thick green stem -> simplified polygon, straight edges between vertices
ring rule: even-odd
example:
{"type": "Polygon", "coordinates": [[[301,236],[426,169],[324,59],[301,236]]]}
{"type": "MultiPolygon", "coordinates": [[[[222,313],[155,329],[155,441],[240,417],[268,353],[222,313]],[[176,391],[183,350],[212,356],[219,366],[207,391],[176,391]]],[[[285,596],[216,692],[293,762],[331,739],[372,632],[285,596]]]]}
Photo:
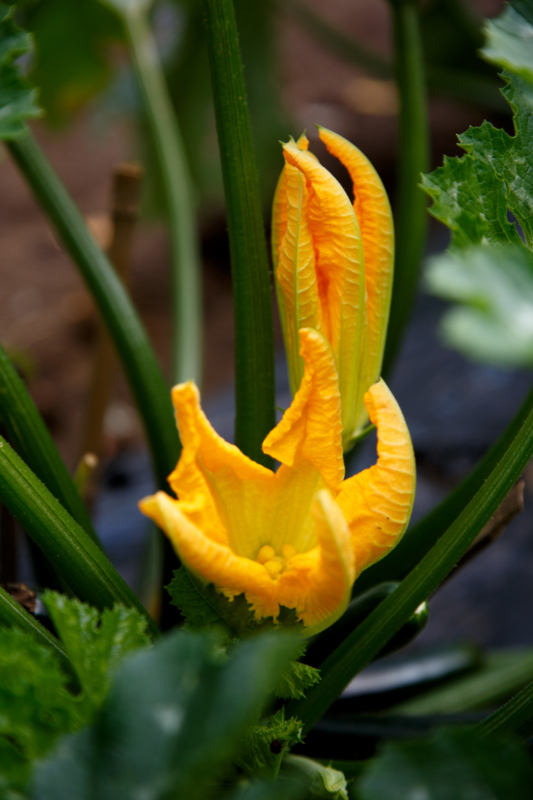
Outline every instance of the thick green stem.
{"type": "Polygon", "coordinates": [[[145,112],[159,162],[165,193],[171,237],[173,272],[173,297],[174,319],[172,380],[176,383],[194,380],[199,386],[201,382],[202,340],[202,326],[199,245],[191,178],[189,172],[180,129],[174,114],[163,74],[154,37],[147,22],[145,8],[132,4],[124,8],[123,17],[128,35],[145,112]]]}
{"type": "Polygon", "coordinates": [[[308,731],[325,712],[352,678],[369,663],[415,611],[419,605],[433,593],[469,547],[480,531],[496,510],[518,478],[533,454],[533,410],[531,410],[518,432],[471,501],[430,551],[410,573],[401,584],[332,654],[321,666],[321,682],[309,690],[305,699],[288,703],[287,712],[304,722],[304,731],[308,731]]]}
{"type": "Polygon", "coordinates": [[[120,279],[91,234],[75,204],[29,131],[7,145],[10,152],[57,232],[62,242],[79,269],[95,301],[119,354],[146,431],[159,484],[164,489],[167,485],[166,478],[176,464],[180,447],[168,389],[142,324],[120,279]]]}
{"type": "Polygon", "coordinates": [[[487,736],[513,734],[518,736],[525,742],[533,736],[533,683],[530,683],[508,702],[476,726],[480,732],[487,736]]]}
{"type": "Polygon", "coordinates": [[[415,297],[426,239],[428,217],[426,209],[427,199],[419,186],[421,175],[429,170],[429,134],[426,99],[425,72],[417,0],[391,0],[395,44],[396,76],[400,102],[398,154],[399,161],[395,208],[395,269],[392,301],[383,367],[383,375],[389,374],[397,354],[415,297]]]}
{"type": "Polygon", "coordinates": [[[90,537],[100,546],[99,542],[82,499],[75,486],[40,415],[20,378],[4,350],[0,344],[0,418],[11,444],[23,459],[90,537]]]}
{"type": "Polygon", "coordinates": [[[232,0],[203,0],[217,126],[225,191],[232,266],[235,333],[236,413],[235,442],[245,454],[263,465],[271,466],[271,459],[262,452],[261,443],[275,423],[274,353],[271,291],[266,240],[261,210],[259,188],[234,9],[232,0]]]}
{"type": "Polygon", "coordinates": [[[65,510],[7,443],[4,439],[0,436],[0,502],[4,503],[34,541],[47,556],[59,575],[65,580],[81,600],[90,604],[101,610],[119,603],[135,608],[146,618],[149,632],[156,636],[158,632],[156,625],[137,598],[99,548],[65,510]]]}

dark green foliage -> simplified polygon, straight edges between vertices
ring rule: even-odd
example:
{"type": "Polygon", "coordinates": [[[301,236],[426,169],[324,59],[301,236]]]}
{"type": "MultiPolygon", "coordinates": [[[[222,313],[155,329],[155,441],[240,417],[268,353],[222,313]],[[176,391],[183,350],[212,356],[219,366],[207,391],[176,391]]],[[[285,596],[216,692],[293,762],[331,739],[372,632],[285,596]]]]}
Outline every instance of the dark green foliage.
{"type": "Polygon", "coordinates": [[[261,724],[251,726],[247,731],[240,744],[238,753],[234,763],[248,775],[272,779],[278,774],[283,757],[293,745],[301,741],[301,723],[293,718],[285,721],[283,708],[280,711],[261,724]]]}
{"type": "Polygon", "coordinates": [[[12,18],[15,10],[15,5],[0,4],[0,139],[12,140],[24,132],[26,119],[37,117],[42,113],[37,101],[37,91],[22,75],[18,66],[14,61],[29,50],[31,46],[31,37],[15,25],[12,18]]]}
{"type": "Polygon", "coordinates": [[[24,16],[24,24],[34,35],[36,48],[35,61],[30,76],[32,80],[40,89],[41,102],[47,113],[47,118],[54,124],[63,124],[71,120],[95,94],[105,88],[112,76],[111,53],[113,46],[124,39],[120,23],[111,12],[95,0],[77,0],[73,3],[68,0],[39,0],[28,7],[24,16]]]}
{"type": "Polygon", "coordinates": [[[529,800],[533,794],[533,768],[526,753],[514,739],[486,740],[472,730],[462,729],[439,730],[430,740],[390,743],[384,746],[381,756],[374,760],[358,786],[357,800],[403,800],[419,798],[425,800],[503,800],[529,800]]]}
{"type": "Polygon", "coordinates": [[[80,727],[80,716],[75,698],[67,689],[68,679],[51,650],[37,643],[34,638],[18,629],[0,629],[0,797],[4,797],[1,790],[7,786],[22,787],[29,776],[32,761],[43,756],[53,745],[59,735],[80,727]]]}
{"type": "Polygon", "coordinates": [[[80,700],[88,717],[94,711],[98,709],[108,692],[112,676],[120,661],[131,652],[148,645],[150,641],[146,631],[146,621],[136,610],[116,604],[112,609],[105,609],[101,614],[94,608],[56,593],[48,592],[42,597],[79,681],[82,693],[80,700]]]}
{"type": "Polygon", "coordinates": [[[265,700],[272,691],[278,674],[294,651],[294,640],[286,635],[265,635],[246,642],[233,650],[226,660],[209,636],[176,631],[150,649],[134,655],[117,671],[109,697],[96,724],[79,735],[64,740],[56,753],[36,771],[33,794],[34,799],[75,800],[120,800],[137,796],[141,787],[150,798],[200,798],[237,752],[246,729],[258,719],[265,700]]]}

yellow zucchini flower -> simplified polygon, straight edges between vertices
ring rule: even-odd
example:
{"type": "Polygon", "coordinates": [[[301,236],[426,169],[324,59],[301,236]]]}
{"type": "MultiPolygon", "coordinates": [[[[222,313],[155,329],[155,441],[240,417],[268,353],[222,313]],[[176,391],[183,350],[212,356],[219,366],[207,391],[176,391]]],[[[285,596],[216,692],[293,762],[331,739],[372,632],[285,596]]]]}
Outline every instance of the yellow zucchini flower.
{"type": "Polygon", "coordinates": [[[319,127],[319,136],[330,152],[344,164],[352,180],[355,199],[353,204],[339,183],[308,150],[308,141],[305,136],[283,145],[285,164],[274,198],[272,226],[272,250],[279,307],[286,347],[291,387],[294,396],[300,385],[303,373],[303,363],[298,352],[298,331],[304,327],[313,327],[324,335],[332,347],[339,376],[344,449],[348,450],[369,421],[363,403],[363,395],[380,377],[392,288],[394,249],[393,221],[388,198],[379,177],[366,157],[350,142],[329,130],[319,127]]]}
{"type": "Polygon", "coordinates": [[[376,382],[364,396],[365,407],[378,432],[378,459],[376,465],[345,481],[342,445],[341,401],[334,354],[327,340],[314,329],[300,330],[303,379],[289,409],[263,442],[263,450],[282,464],[275,473],[248,458],[235,446],[227,443],[214,431],[201,409],[198,388],[191,382],[175,386],[172,393],[183,449],[176,469],[168,479],[179,500],[161,492],[142,500],[139,508],[165,531],[185,566],[206,584],[211,583],[228,598],[244,593],[257,619],[278,616],[281,605],[294,610],[312,635],[333,623],[345,611],[354,581],[363,569],[383,557],[398,541],[409,522],[415,490],[414,459],[410,437],[400,409],[383,381],[376,382]]]}

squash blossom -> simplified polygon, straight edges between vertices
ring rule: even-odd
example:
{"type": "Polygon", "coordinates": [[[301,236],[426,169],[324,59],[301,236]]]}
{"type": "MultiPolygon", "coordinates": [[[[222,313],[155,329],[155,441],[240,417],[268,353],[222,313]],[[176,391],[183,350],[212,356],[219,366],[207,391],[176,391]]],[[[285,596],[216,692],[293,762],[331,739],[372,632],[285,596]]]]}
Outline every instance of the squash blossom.
{"type": "Polygon", "coordinates": [[[339,377],[344,450],[348,449],[369,422],[363,402],[364,393],[379,379],[389,314],[393,273],[394,243],[393,221],[387,196],[380,179],[367,158],[353,145],[337,134],[319,127],[319,137],[347,169],[352,180],[355,199],[353,204],[339,183],[307,149],[309,143],[305,136],[283,145],[285,164],[274,198],[272,228],[272,251],[279,307],[286,347],[291,387],[294,396],[300,384],[304,368],[299,352],[298,331],[309,326],[322,333],[331,345],[339,377]]]}
{"type": "Polygon", "coordinates": [[[204,583],[211,583],[228,598],[244,593],[257,619],[278,616],[281,605],[295,610],[310,635],[329,626],[343,613],[350,599],[352,584],[361,571],[387,554],[403,534],[411,515],[415,486],[414,457],[409,433],[398,405],[383,380],[374,383],[364,395],[365,408],[378,433],[378,463],[355,476],[344,481],[341,404],[335,353],[326,338],[315,329],[305,328],[299,331],[300,353],[304,367],[301,383],[288,410],[263,442],[263,451],[281,463],[276,473],[249,459],[235,446],[224,441],[210,425],[200,407],[199,389],[191,382],[178,385],[171,391],[183,448],[179,461],[168,481],[179,500],[161,491],[139,503],[141,510],[166,532],[185,566],[204,583]]]}

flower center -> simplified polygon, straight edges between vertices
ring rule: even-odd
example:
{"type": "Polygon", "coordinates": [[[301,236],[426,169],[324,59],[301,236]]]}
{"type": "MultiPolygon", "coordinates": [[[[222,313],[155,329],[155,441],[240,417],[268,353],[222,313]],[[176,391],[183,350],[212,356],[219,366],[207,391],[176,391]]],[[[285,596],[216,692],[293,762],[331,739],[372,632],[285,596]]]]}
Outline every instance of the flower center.
{"type": "Polygon", "coordinates": [[[298,553],[297,549],[291,544],[284,544],[282,547],[282,555],[277,555],[273,547],[269,545],[264,545],[259,551],[257,557],[258,563],[262,564],[272,579],[276,580],[288,567],[287,562],[298,553]]]}

